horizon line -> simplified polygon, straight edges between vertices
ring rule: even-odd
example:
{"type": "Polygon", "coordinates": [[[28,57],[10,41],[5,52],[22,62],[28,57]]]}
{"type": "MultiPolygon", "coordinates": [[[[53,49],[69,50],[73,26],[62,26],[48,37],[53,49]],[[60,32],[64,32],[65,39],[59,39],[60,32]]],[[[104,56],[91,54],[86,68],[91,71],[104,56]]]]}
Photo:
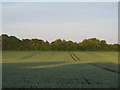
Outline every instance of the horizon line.
{"type": "Polygon", "coordinates": [[[19,38],[18,36],[14,35],[10,35],[5,33],[1,33],[0,36],[5,35],[10,36],[8,37],[13,36],[20,40],[27,39],[31,40],[34,39],[42,40],[46,42],[47,41],[50,43],[51,43],[59,39],[63,41],[63,40],[68,41],[72,41],[74,43],[80,43],[84,40],[86,39],[90,39],[95,38],[101,41],[101,40],[105,40],[107,44],[120,44],[119,42],[117,43],[108,43],[105,39],[101,39],[94,37],[89,38],[85,38],[82,40],[78,42],[73,40],[69,40],[58,38],[55,39],[51,41],[50,40],[45,40],[41,38],[36,38],[38,37],[34,38],[19,38]]]}

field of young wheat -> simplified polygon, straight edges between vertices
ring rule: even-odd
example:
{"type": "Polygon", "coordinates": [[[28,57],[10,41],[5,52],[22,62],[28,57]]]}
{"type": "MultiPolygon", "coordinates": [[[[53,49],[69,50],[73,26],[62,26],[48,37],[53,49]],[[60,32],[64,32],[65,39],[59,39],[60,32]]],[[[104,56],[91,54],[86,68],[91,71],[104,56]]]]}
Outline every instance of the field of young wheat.
{"type": "Polygon", "coordinates": [[[118,76],[120,73],[118,69],[118,59],[119,53],[117,52],[104,52],[84,51],[79,52],[75,51],[3,51],[2,54],[2,87],[5,88],[117,88],[118,86],[118,76]]]}

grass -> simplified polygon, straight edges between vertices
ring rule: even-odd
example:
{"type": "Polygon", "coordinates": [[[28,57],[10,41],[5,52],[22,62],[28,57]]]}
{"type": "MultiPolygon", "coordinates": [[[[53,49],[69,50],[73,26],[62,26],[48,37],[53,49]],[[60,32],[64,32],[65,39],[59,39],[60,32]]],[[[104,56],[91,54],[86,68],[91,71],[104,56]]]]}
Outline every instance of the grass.
{"type": "Polygon", "coordinates": [[[2,66],[3,74],[2,72],[3,78],[2,76],[3,82],[3,88],[117,88],[118,86],[118,76],[120,72],[119,73],[118,66],[118,52],[99,52],[85,51],[77,52],[73,51],[69,52],[55,51],[3,51],[2,56],[3,61],[2,66]]]}

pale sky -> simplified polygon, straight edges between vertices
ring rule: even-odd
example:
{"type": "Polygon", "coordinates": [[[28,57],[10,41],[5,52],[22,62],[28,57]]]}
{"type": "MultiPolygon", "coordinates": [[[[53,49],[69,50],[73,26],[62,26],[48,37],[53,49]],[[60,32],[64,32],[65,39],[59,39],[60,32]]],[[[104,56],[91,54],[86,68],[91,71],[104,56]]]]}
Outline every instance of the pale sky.
{"type": "Polygon", "coordinates": [[[23,2],[9,3],[5,2],[7,3],[3,3],[3,13],[2,11],[3,18],[2,16],[3,22],[3,28],[2,33],[10,35],[13,35],[21,39],[26,38],[38,38],[46,41],[47,40],[51,42],[59,38],[61,39],[70,40],[77,42],[81,42],[83,40],[87,38],[97,38],[101,40],[103,39],[107,41],[109,43],[118,43],[118,3],[116,2],[100,2],[84,2],[86,3],[80,2],[66,2],[68,3],[62,2],[56,2],[58,3],[52,2],[44,2],[46,3],[41,2],[37,3],[29,2],[23,2]]]}

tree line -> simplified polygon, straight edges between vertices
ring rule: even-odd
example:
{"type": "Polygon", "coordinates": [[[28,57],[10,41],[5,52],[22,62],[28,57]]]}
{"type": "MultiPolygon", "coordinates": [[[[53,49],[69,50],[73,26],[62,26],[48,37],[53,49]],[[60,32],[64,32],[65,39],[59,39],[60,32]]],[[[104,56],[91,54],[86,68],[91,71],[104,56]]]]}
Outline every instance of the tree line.
{"type": "Polygon", "coordinates": [[[21,40],[14,36],[9,36],[5,34],[2,34],[0,37],[1,38],[3,39],[1,40],[0,41],[3,43],[1,44],[0,45],[1,47],[2,45],[2,50],[34,50],[49,51],[119,51],[120,49],[120,44],[106,44],[108,43],[104,40],[100,40],[96,38],[85,39],[81,42],[77,43],[78,42],[69,41],[58,39],[50,43],[50,42],[39,39],[23,39],[21,40]]]}

